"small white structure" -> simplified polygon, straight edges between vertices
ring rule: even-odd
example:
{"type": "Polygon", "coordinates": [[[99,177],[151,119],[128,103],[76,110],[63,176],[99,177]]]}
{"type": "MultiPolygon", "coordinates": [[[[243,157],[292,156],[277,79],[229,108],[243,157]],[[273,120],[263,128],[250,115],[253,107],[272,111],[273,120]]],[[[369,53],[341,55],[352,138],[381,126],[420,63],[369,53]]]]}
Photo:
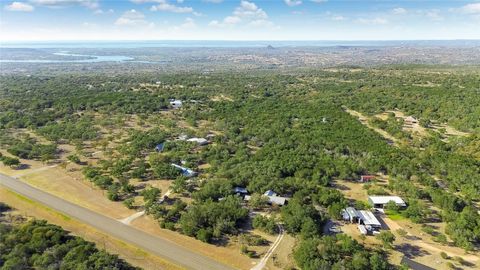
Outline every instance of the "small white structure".
{"type": "Polygon", "coordinates": [[[342,216],[345,221],[348,221],[352,223],[356,223],[358,221],[359,217],[358,211],[354,208],[352,207],[348,207],[342,210],[342,216]]]}
{"type": "Polygon", "coordinates": [[[277,196],[277,193],[271,190],[267,190],[264,194],[264,195],[269,197],[272,196],[277,196]]]}
{"type": "Polygon", "coordinates": [[[181,100],[170,100],[170,105],[175,109],[181,108],[183,104],[181,100]]]}
{"type": "Polygon", "coordinates": [[[363,225],[358,225],[358,228],[361,234],[366,235],[368,234],[368,232],[365,226],[363,225]]]}
{"type": "Polygon", "coordinates": [[[408,124],[412,125],[413,124],[417,124],[418,122],[418,120],[412,116],[407,116],[409,117],[406,117],[404,121],[408,124]]]}
{"type": "Polygon", "coordinates": [[[359,224],[361,225],[365,225],[365,228],[369,231],[374,231],[379,230],[382,226],[378,219],[375,216],[371,211],[361,210],[359,211],[358,212],[359,220],[359,224]]]}
{"type": "Polygon", "coordinates": [[[243,187],[237,187],[239,186],[235,187],[234,188],[233,190],[235,194],[239,194],[243,195],[248,194],[248,193],[247,189],[243,187]]]}
{"type": "Polygon", "coordinates": [[[390,202],[391,201],[395,202],[399,207],[406,207],[406,205],[405,201],[401,198],[397,196],[369,196],[368,198],[368,202],[375,208],[384,208],[386,204],[390,202]]]}
{"type": "Polygon", "coordinates": [[[184,134],[180,134],[182,135],[178,136],[177,140],[183,141],[187,140],[188,136],[184,134]]]}
{"type": "Polygon", "coordinates": [[[194,171],[188,168],[172,163],[171,165],[176,168],[180,170],[182,174],[183,175],[187,177],[192,177],[197,175],[198,174],[194,171]]]}
{"type": "MultiPolygon", "coordinates": [[[[266,192],[262,195],[268,198],[268,203],[277,205],[282,206],[288,203],[288,199],[290,199],[286,197],[276,196],[278,195],[274,192],[270,190],[266,192]],[[272,195],[266,195],[268,194],[274,194],[272,195]]],[[[245,201],[249,201],[251,200],[251,196],[250,195],[246,195],[244,198],[245,201]]]]}
{"type": "Polygon", "coordinates": [[[204,145],[208,144],[208,140],[204,138],[197,138],[195,137],[193,138],[188,139],[185,141],[190,142],[194,142],[201,146],[204,145]]]}
{"type": "Polygon", "coordinates": [[[287,198],[283,197],[275,196],[271,196],[267,198],[269,198],[269,203],[271,204],[275,204],[281,206],[285,205],[287,202],[287,198]]]}

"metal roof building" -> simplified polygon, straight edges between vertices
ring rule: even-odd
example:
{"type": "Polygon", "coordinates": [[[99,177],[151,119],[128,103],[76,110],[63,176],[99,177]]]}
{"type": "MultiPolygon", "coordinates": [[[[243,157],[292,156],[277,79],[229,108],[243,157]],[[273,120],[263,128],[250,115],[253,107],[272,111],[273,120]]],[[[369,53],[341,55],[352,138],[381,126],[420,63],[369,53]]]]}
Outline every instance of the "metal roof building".
{"type": "Polygon", "coordinates": [[[342,214],[345,220],[347,220],[351,222],[356,222],[358,220],[359,216],[358,212],[355,208],[351,207],[348,207],[344,209],[342,214]]]}
{"type": "Polygon", "coordinates": [[[208,144],[208,140],[207,140],[203,138],[198,138],[194,137],[194,138],[187,139],[188,142],[194,142],[198,144],[199,145],[204,145],[208,144]]]}
{"type": "Polygon", "coordinates": [[[405,201],[401,198],[397,196],[369,196],[368,200],[371,205],[373,205],[374,208],[384,208],[384,207],[387,203],[391,201],[395,202],[398,206],[405,207],[406,205],[405,201]]]}
{"type": "Polygon", "coordinates": [[[358,211],[360,223],[364,224],[366,226],[370,226],[373,228],[381,228],[382,225],[381,224],[379,221],[371,211],[359,210],[361,211],[358,211]]]}
{"type": "Polygon", "coordinates": [[[172,163],[171,165],[176,168],[180,170],[182,174],[183,175],[187,177],[192,177],[197,175],[198,174],[194,171],[188,168],[172,163]]]}

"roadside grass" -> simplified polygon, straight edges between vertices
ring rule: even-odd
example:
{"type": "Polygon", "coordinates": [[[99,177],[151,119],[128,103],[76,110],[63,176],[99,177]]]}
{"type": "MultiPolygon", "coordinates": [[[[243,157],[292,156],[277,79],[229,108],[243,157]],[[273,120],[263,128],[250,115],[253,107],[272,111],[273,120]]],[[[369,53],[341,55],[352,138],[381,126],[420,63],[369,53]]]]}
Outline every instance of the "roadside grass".
{"type": "Polygon", "coordinates": [[[13,207],[18,214],[28,217],[33,217],[39,219],[44,219],[51,223],[59,226],[75,235],[83,238],[88,241],[94,242],[99,249],[104,249],[113,254],[117,254],[124,259],[133,265],[146,269],[156,269],[175,270],[184,269],[171,263],[160,257],[153,255],[142,249],[112,237],[86,224],[80,222],[39,203],[14,192],[5,188],[0,185],[0,197],[2,201],[13,207]]]}
{"type": "Polygon", "coordinates": [[[33,205],[51,213],[57,216],[62,218],[65,221],[71,221],[72,219],[71,217],[62,213],[56,211],[39,203],[24,196],[7,189],[6,192],[7,192],[11,195],[14,196],[20,200],[21,200],[31,205],[33,205]]]}

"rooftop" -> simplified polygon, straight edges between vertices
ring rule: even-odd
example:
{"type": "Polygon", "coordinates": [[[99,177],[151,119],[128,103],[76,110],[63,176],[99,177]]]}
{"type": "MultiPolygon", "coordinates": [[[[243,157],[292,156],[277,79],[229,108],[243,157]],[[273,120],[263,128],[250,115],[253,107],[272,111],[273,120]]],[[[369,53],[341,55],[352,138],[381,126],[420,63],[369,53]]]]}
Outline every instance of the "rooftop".
{"type": "Polygon", "coordinates": [[[264,194],[266,196],[276,196],[277,194],[277,193],[271,190],[267,190],[264,194]]]}
{"type": "Polygon", "coordinates": [[[346,214],[347,212],[349,216],[352,217],[358,217],[358,212],[355,208],[351,207],[347,207],[345,210],[346,214]]]}
{"type": "Polygon", "coordinates": [[[381,226],[381,224],[372,212],[363,210],[359,210],[361,211],[358,211],[359,217],[363,222],[366,225],[377,226],[381,226]]]}
{"type": "Polygon", "coordinates": [[[195,142],[200,145],[204,145],[208,143],[208,140],[207,140],[203,138],[198,138],[194,137],[194,138],[187,139],[188,142],[195,142]]]}
{"type": "Polygon", "coordinates": [[[401,205],[406,205],[405,201],[401,198],[397,196],[369,196],[369,201],[374,204],[386,204],[391,201],[394,201],[396,204],[401,205]]]}

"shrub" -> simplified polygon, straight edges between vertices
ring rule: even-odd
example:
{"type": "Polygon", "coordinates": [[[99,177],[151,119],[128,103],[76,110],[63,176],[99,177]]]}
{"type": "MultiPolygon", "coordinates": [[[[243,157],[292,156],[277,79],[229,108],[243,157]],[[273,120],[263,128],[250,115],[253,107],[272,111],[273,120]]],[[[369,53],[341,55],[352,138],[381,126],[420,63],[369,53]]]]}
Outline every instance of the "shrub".
{"type": "Polygon", "coordinates": [[[441,252],[440,255],[443,259],[448,259],[451,257],[447,256],[449,255],[444,252],[441,252]]]}
{"type": "Polygon", "coordinates": [[[210,230],[201,228],[203,229],[198,230],[196,236],[197,239],[203,242],[208,243],[211,241],[212,236],[212,232],[210,230]]]}

